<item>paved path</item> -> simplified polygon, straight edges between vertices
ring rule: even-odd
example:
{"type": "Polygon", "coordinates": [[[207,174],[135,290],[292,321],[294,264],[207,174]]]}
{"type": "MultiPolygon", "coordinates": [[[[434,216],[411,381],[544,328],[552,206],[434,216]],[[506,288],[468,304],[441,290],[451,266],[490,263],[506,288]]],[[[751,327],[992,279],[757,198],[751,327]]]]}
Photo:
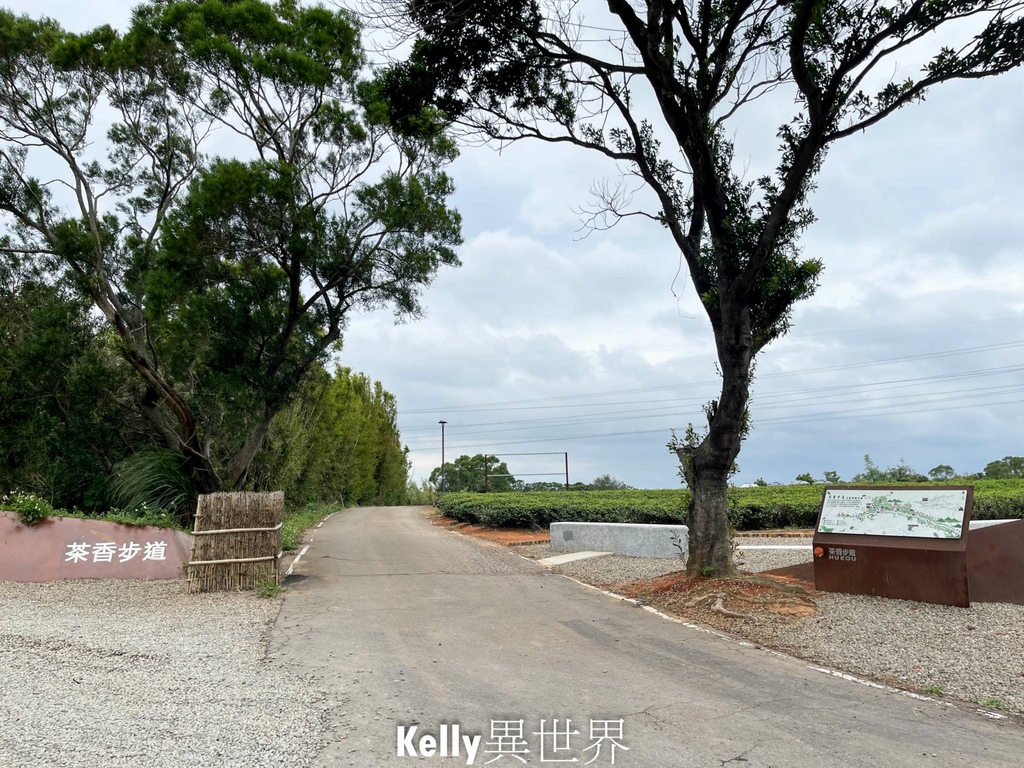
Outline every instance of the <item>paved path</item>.
{"type": "MultiPolygon", "coordinates": [[[[397,727],[418,726],[411,743],[418,753],[421,735],[439,736],[439,725],[459,723],[462,735],[482,736],[474,765],[520,766],[511,755],[496,756],[491,721],[523,721],[530,766],[575,757],[579,766],[595,757],[589,730],[590,722],[624,719],[622,742],[630,751],[616,750],[615,766],[653,768],[776,768],[880,766],[1021,766],[1024,759],[1024,729],[1015,721],[992,721],[958,708],[891,694],[810,670],[807,665],[676,624],[548,572],[506,550],[460,537],[429,525],[416,508],[358,508],[334,515],[318,532],[289,585],[271,646],[274,662],[319,675],[335,704],[329,744],[317,759],[321,766],[462,765],[467,756],[421,759],[398,755],[397,727]],[[581,734],[568,739],[569,752],[553,752],[554,739],[537,735],[541,718],[563,730],[567,717],[581,734]]],[[[611,765],[608,740],[592,766],[611,765]]]]}

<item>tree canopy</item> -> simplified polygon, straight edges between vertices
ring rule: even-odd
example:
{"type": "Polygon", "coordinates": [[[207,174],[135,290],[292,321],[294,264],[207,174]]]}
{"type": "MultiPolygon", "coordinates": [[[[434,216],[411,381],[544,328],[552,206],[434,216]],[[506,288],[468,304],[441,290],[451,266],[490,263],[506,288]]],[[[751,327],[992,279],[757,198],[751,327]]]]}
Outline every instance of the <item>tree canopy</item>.
{"type": "Polygon", "coordinates": [[[478,454],[473,456],[463,455],[454,460],[434,469],[429,476],[429,484],[439,491],[504,492],[513,490],[517,483],[516,478],[510,473],[506,463],[497,456],[478,454]]]}
{"type": "Polygon", "coordinates": [[[879,467],[874,463],[869,455],[864,455],[864,471],[854,476],[851,482],[858,483],[885,484],[890,483],[927,482],[929,477],[918,472],[902,458],[897,465],[883,469],[879,467]]]}
{"type": "Polygon", "coordinates": [[[1002,459],[991,462],[986,465],[983,471],[984,477],[997,479],[1016,478],[1024,477],[1024,457],[1019,457],[1007,456],[1002,459]]]}
{"type": "Polygon", "coordinates": [[[74,35],[53,21],[0,12],[0,216],[4,229],[1,253],[11,262],[32,261],[49,280],[62,279],[99,312],[116,335],[113,348],[139,375],[137,403],[159,445],[180,453],[200,490],[244,487],[253,460],[271,430],[274,416],[286,408],[318,365],[338,350],[350,315],[360,309],[390,306],[401,319],[419,315],[421,291],[443,266],[458,266],[460,216],[446,203],[454,188],[443,168],[455,157],[455,147],[424,110],[406,121],[407,131],[392,128],[380,83],[367,79],[359,23],[351,13],[293,2],[160,0],[137,7],[124,34],[105,26],[74,35]]]}
{"type": "Polygon", "coordinates": [[[934,480],[949,480],[957,476],[954,469],[949,465],[942,464],[932,468],[928,472],[928,477],[934,480]]]}
{"type": "Polygon", "coordinates": [[[688,572],[733,575],[726,488],[750,422],[748,408],[755,356],[787,331],[794,304],[814,293],[822,268],[822,259],[800,253],[800,236],[814,218],[808,199],[829,146],[857,134],[925,96],[934,85],[953,80],[971,80],[1009,71],[1024,60],[1024,25],[1021,0],[895,0],[688,0],[684,2],[610,0],[596,24],[576,2],[541,3],[536,0],[442,0],[408,3],[396,0],[385,15],[389,25],[404,21],[414,38],[412,55],[383,77],[396,126],[428,104],[466,131],[499,143],[532,139],[584,148],[615,162],[647,192],[635,196],[636,183],[600,185],[590,225],[607,227],[627,216],[646,217],[664,228],[681,255],[714,334],[722,391],[704,407],[708,424],[670,442],[690,491],[688,572]],[[780,141],[774,168],[748,179],[734,149],[735,122],[755,100],[778,97],[796,102],[788,121],[765,128],[780,141]],[[897,65],[901,58],[925,62],[913,72],[897,65]]]}

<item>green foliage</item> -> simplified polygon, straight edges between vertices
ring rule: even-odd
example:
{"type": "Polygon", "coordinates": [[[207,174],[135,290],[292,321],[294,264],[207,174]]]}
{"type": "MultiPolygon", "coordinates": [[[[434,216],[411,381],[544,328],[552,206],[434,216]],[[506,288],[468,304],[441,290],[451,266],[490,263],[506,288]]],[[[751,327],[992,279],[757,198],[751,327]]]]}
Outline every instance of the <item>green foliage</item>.
{"type": "Polygon", "coordinates": [[[670,532],[670,541],[672,546],[677,552],[678,558],[685,563],[687,556],[687,551],[683,542],[679,534],[674,531],[670,532]]]}
{"type": "Polygon", "coordinates": [[[0,436],[0,488],[20,488],[45,498],[56,507],[78,507],[95,510],[108,506],[107,479],[111,466],[129,452],[126,443],[142,436],[142,421],[131,405],[139,390],[124,362],[116,355],[109,334],[99,331],[87,305],[64,284],[50,285],[19,267],[5,269],[0,259],[0,436]]]}
{"type": "Polygon", "coordinates": [[[284,490],[289,505],[301,506],[308,503],[340,503],[345,505],[400,504],[405,500],[408,472],[406,449],[401,445],[397,422],[397,405],[393,396],[379,383],[346,368],[338,368],[332,376],[319,367],[308,380],[299,397],[274,418],[263,452],[255,459],[251,474],[253,487],[284,490]]]}
{"type": "Polygon", "coordinates": [[[511,492],[498,494],[452,493],[439,496],[435,505],[441,512],[458,520],[498,527],[548,527],[551,522],[564,521],[601,522],[680,523],[687,495],[685,491],[571,491],[528,493],[511,492]]]}
{"type": "Polygon", "coordinates": [[[905,460],[901,458],[899,463],[894,467],[889,467],[883,470],[876,466],[867,453],[864,457],[865,471],[854,476],[852,483],[872,484],[925,483],[929,481],[929,477],[919,473],[907,464],[905,460]]]}
{"type": "MultiPolygon", "coordinates": [[[[566,490],[565,484],[553,481],[540,481],[527,483],[522,481],[518,481],[515,490],[522,492],[530,492],[559,491],[566,490]]],[[[575,487],[583,484],[573,484],[570,489],[577,490],[586,490],[586,487],[575,487]]]]}
{"type": "Polygon", "coordinates": [[[167,449],[148,446],[142,448],[119,463],[115,468],[111,483],[112,494],[120,506],[129,511],[155,509],[169,511],[177,520],[186,521],[194,517],[197,500],[197,493],[191,477],[185,470],[185,460],[178,452],[167,449]]]}
{"type": "Polygon", "coordinates": [[[1000,698],[996,697],[987,696],[976,699],[975,702],[981,706],[1001,710],[1009,709],[1000,698]]]}
{"type": "Polygon", "coordinates": [[[502,493],[513,490],[518,483],[511,474],[505,462],[501,461],[497,456],[478,454],[474,456],[462,455],[453,462],[447,462],[441,467],[434,468],[429,477],[429,484],[439,491],[470,492],[481,493],[485,492],[502,493]]]}
{"type": "MultiPolygon", "coordinates": [[[[438,497],[436,506],[443,514],[462,521],[498,527],[548,527],[551,522],[566,521],[680,524],[690,496],[686,490],[637,490],[633,491],[520,493],[489,494],[453,493],[438,497]]],[[[820,486],[795,485],[730,489],[729,519],[737,530],[757,530],[791,528],[814,528],[821,505],[823,492],[820,486]]],[[[1024,518],[1024,480],[981,480],[970,483],[975,487],[972,520],[1024,518]]],[[[962,484],[955,481],[927,484],[936,487],[962,484]]]]}
{"type": "MultiPolygon", "coordinates": [[[[107,441],[118,453],[95,457],[104,469],[59,466],[50,474],[91,484],[141,444],[160,444],[187,457],[182,469],[202,491],[251,486],[250,468],[275,418],[301,392],[308,376],[337,350],[351,310],[391,307],[401,319],[421,313],[421,293],[442,267],[458,265],[455,248],[461,241],[459,214],[446,204],[454,188],[444,169],[456,157],[455,145],[422,114],[419,133],[392,131],[380,85],[368,80],[358,21],[350,12],[289,2],[162,0],[139,6],[124,34],[105,26],[76,36],[52,20],[37,21],[0,10],[0,238],[0,274],[30,264],[38,281],[72,288],[84,307],[104,316],[116,342],[108,344],[139,374],[130,393],[150,432],[143,441],[119,433],[107,441]],[[208,156],[201,142],[217,133],[234,137],[229,150],[245,160],[208,156]],[[57,178],[44,184],[30,175],[39,166],[57,178]],[[62,184],[78,193],[58,198],[48,191],[62,184]]],[[[404,494],[406,473],[387,462],[369,485],[397,486],[396,499],[404,494]]],[[[53,455],[49,447],[23,463],[41,465],[53,455]]],[[[30,426],[38,431],[60,432],[37,417],[30,426]]]]}
{"type": "Polygon", "coordinates": [[[295,552],[301,544],[303,535],[307,529],[320,522],[332,513],[343,508],[336,504],[314,504],[297,507],[290,507],[286,509],[282,524],[282,549],[287,552],[295,552]]]}
{"type": "Polygon", "coordinates": [[[19,493],[13,493],[0,496],[0,510],[16,512],[22,524],[31,526],[55,514],[55,510],[47,501],[31,494],[19,493]]]}
{"type": "Polygon", "coordinates": [[[928,471],[928,476],[933,480],[950,480],[956,477],[956,472],[950,465],[939,465],[928,471]]]}
{"type": "Polygon", "coordinates": [[[150,526],[188,531],[192,530],[191,525],[183,525],[180,519],[170,511],[163,509],[150,507],[147,503],[127,510],[113,509],[97,514],[88,514],[76,512],[62,512],[61,515],[67,517],[80,517],[84,519],[95,519],[138,527],[150,526]]]}
{"type": "Polygon", "coordinates": [[[1008,456],[1003,459],[991,462],[984,467],[984,477],[993,479],[1019,478],[1024,477],[1024,457],[1014,457],[1008,456]]]}
{"type": "Polygon", "coordinates": [[[796,481],[801,482],[808,484],[814,484],[815,481],[810,473],[803,473],[796,476],[796,481]]]}
{"type": "Polygon", "coordinates": [[[409,505],[424,506],[429,506],[435,504],[436,493],[435,489],[430,484],[428,480],[423,479],[417,484],[414,480],[410,479],[407,486],[405,503],[409,505]]]}
{"type": "Polygon", "coordinates": [[[591,490],[632,490],[629,485],[607,474],[596,477],[587,487],[591,490]]]}
{"type": "Polygon", "coordinates": [[[279,597],[285,590],[275,579],[268,577],[260,581],[255,585],[254,592],[255,596],[262,599],[273,599],[279,597]]]}
{"type": "Polygon", "coordinates": [[[831,485],[839,484],[841,480],[839,473],[833,470],[830,470],[823,473],[824,482],[831,485]]]}
{"type": "Polygon", "coordinates": [[[0,495],[0,510],[18,512],[24,525],[32,525],[48,517],[65,517],[104,521],[139,527],[147,526],[187,530],[169,511],[144,506],[130,510],[112,509],[101,512],[87,512],[76,509],[68,510],[51,506],[46,500],[29,493],[13,492],[5,495],[0,495]]]}

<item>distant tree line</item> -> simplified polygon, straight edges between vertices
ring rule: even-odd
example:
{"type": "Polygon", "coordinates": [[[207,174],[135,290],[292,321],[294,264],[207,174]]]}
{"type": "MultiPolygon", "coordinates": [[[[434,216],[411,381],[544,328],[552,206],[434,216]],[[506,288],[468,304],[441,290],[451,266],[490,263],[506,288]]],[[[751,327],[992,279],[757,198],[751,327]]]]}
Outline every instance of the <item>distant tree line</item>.
{"type": "MultiPolygon", "coordinates": [[[[942,481],[958,479],[1007,479],[1024,477],[1024,457],[1007,456],[1002,459],[989,462],[981,472],[969,473],[958,473],[952,466],[945,464],[936,465],[925,474],[920,473],[902,459],[894,466],[883,468],[878,467],[868,454],[864,456],[864,470],[851,478],[848,482],[867,484],[908,483],[922,483],[930,481],[942,481]]],[[[814,479],[811,473],[802,473],[795,478],[798,483],[812,484],[817,483],[837,484],[844,482],[836,471],[826,471],[821,480],[814,479]]],[[[768,485],[765,481],[759,478],[755,485],[768,485]]]]}
{"type": "MultiPolygon", "coordinates": [[[[477,454],[473,456],[464,455],[433,469],[426,483],[432,492],[531,492],[566,490],[565,482],[552,481],[528,482],[516,478],[509,470],[505,461],[494,455],[477,454]]],[[[576,482],[569,485],[569,490],[626,490],[632,487],[605,473],[589,483],[576,482]]],[[[428,488],[422,488],[410,492],[419,498],[428,488]]]]}

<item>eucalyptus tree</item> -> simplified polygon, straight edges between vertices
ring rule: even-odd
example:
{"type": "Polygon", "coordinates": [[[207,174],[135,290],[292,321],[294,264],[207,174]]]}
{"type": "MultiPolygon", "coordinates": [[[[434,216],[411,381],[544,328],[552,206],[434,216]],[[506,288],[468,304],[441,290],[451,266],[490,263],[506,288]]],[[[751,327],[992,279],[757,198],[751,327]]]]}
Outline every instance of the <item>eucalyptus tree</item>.
{"type": "Polygon", "coordinates": [[[426,103],[441,109],[452,123],[498,144],[527,139],[570,145],[603,155],[640,181],[653,204],[634,203],[629,184],[599,186],[593,225],[608,226],[627,216],[645,216],[664,228],[679,252],[714,333],[722,391],[705,406],[707,425],[671,442],[690,490],[688,573],[734,574],[729,537],[727,482],[747,430],[752,371],[758,353],[787,332],[793,305],[814,293],[822,268],[821,260],[801,255],[799,236],[814,219],[808,200],[828,147],[860,133],[947,81],[978,79],[1018,67],[1024,55],[1024,26],[1021,0],[611,0],[600,4],[530,0],[399,0],[379,15],[393,28],[401,24],[415,40],[412,55],[388,74],[394,121],[399,125],[426,103]],[[754,102],[774,92],[796,102],[791,120],[761,128],[779,139],[775,169],[748,180],[734,155],[735,128],[754,102]],[[924,62],[911,72],[900,60],[924,62]]]}
{"type": "Polygon", "coordinates": [[[397,132],[388,125],[380,87],[368,78],[357,18],[347,12],[283,0],[273,4],[256,0],[160,0],[137,7],[125,33],[104,27],[82,34],[70,34],[55,21],[0,13],[0,208],[6,228],[5,253],[39,260],[52,273],[68,273],[119,336],[121,353],[146,384],[140,404],[165,446],[183,453],[200,490],[241,487],[276,413],[286,406],[313,365],[338,350],[350,314],[358,309],[390,306],[403,318],[420,313],[420,293],[441,267],[458,265],[459,215],[446,204],[454,187],[443,169],[455,156],[455,146],[422,115],[416,131],[397,132]]]}

